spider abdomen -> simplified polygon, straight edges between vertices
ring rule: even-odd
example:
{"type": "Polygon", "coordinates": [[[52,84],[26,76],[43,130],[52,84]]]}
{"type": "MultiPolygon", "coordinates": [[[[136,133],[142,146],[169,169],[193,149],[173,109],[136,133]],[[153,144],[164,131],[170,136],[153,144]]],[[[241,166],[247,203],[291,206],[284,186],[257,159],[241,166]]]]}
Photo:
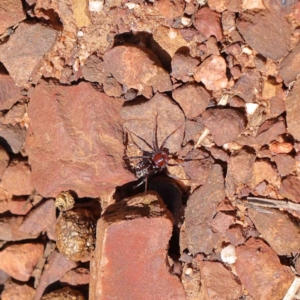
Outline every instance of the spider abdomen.
{"type": "Polygon", "coordinates": [[[160,152],[158,152],[153,155],[152,160],[152,161],[156,167],[161,168],[165,167],[167,165],[168,159],[168,154],[166,152],[162,151],[160,152]]]}

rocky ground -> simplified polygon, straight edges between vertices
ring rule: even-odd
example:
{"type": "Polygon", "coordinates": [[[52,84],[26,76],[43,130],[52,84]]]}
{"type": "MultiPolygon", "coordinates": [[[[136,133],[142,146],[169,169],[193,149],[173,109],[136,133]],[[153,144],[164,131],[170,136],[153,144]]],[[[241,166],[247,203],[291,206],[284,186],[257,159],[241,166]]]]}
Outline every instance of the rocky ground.
{"type": "Polygon", "coordinates": [[[148,0],[96,0],[0,0],[0,292],[2,300],[75,299],[171,299],[286,300],[298,299],[300,267],[300,78],[300,2],[291,0],[148,0]],[[148,156],[155,151],[155,136],[158,146],[169,154],[169,166],[149,178],[147,193],[139,172],[146,171],[146,158],[127,159],[133,156],[148,156]]]}

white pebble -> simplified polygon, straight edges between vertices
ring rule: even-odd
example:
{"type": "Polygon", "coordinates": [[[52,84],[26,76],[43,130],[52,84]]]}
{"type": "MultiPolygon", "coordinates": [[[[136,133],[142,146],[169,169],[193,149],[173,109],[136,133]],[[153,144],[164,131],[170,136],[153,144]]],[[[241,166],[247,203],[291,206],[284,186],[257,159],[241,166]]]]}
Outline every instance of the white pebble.
{"type": "Polygon", "coordinates": [[[193,273],[193,269],[191,268],[187,268],[185,272],[186,275],[189,275],[193,273]]]}
{"type": "Polygon", "coordinates": [[[82,37],[84,35],[83,31],[78,31],[77,34],[78,37],[82,37]]]}
{"type": "Polygon", "coordinates": [[[100,12],[102,10],[103,6],[103,1],[89,1],[89,10],[92,12],[100,12]]]}
{"type": "Polygon", "coordinates": [[[228,264],[233,264],[235,263],[237,258],[236,256],[235,247],[232,245],[228,245],[228,246],[222,249],[221,253],[221,257],[222,261],[228,264]]]}
{"type": "Polygon", "coordinates": [[[190,18],[186,17],[182,16],[184,17],[181,17],[181,24],[185,26],[189,25],[191,20],[190,18]]]}
{"type": "Polygon", "coordinates": [[[168,35],[170,39],[175,39],[177,36],[177,31],[172,28],[170,28],[168,35]]]}
{"type": "Polygon", "coordinates": [[[137,6],[135,5],[137,4],[129,2],[124,5],[128,7],[128,9],[133,9],[137,6]]]}
{"type": "Polygon", "coordinates": [[[259,106],[259,104],[255,103],[246,103],[245,106],[246,106],[246,110],[247,114],[251,115],[254,114],[254,113],[259,106]]]}

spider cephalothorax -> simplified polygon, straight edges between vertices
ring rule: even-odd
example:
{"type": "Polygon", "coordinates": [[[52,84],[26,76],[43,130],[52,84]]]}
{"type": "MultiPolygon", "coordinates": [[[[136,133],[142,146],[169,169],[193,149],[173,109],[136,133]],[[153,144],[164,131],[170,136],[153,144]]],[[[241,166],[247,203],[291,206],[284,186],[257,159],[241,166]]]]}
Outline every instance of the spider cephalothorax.
{"type": "Polygon", "coordinates": [[[156,124],[153,131],[152,144],[151,146],[146,140],[127,129],[127,131],[130,135],[132,134],[145,143],[152,151],[146,151],[142,149],[132,140],[135,145],[144,153],[140,156],[134,156],[130,157],[126,156],[123,158],[128,160],[133,159],[143,159],[136,165],[135,169],[136,177],[144,179],[140,182],[142,183],[145,181],[147,185],[147,179],[151,176],[159,172],[164,171],[170,176],[166,168],[170,164],[168,163],[169,159],[174,157],[165,147],[165,145],[169,139],[176,131],[180,129],[184,125],[182,125],[169,134],[162,143],[161,146],[158,146],[157,135],[157,116],[156,119],[156,124]]]}

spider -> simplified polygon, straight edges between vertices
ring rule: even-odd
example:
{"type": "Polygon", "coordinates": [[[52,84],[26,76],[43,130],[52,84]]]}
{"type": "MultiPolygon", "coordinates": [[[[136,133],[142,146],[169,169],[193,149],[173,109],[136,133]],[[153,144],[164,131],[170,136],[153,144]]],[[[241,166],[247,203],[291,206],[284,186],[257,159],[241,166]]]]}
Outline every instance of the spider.
{"type": "Polygon", "coordinates": [[[160,146],[158,146],[157,133],[157,114],[156,116],[156,124],[153,131],[152,142],[152,146],[144,139],[132,132],[126,128],[130,135],[132,134],[145,143],[151,150],[150,152],[142,149],[132,140],[135,145],[144,153],[140,156],[133,156],[129,157],[124,155],[124,159],[128,160],[133,159],[142,159],[135,168],[136,177],[139,179],[142,178],[141,182],[135,187],[137,187],[145,182],[145,190],[147,190],[148,181],[149,177],[154,175],[159,172],[165,171],[169,177],[176,177],[169,173],[166,167],[175,165],[168,163],[169,159],[174,157],[174,155],[169,153],[169,150],[165,146],[165,145],[172,135],[176,133],[183,125],[183,124],[170,133],[165,139],[160,146]]]}

